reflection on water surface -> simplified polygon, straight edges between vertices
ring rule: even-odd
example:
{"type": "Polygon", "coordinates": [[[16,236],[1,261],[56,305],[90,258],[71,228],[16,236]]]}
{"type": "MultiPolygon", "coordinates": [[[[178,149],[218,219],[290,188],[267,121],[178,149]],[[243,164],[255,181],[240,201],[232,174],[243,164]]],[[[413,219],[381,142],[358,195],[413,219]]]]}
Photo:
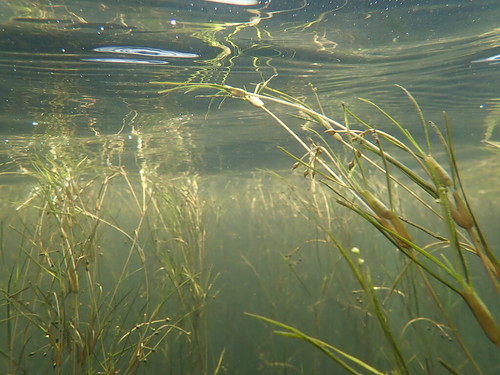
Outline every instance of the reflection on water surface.
{"type": "MultiPolygon", "coordinates": [[[[127,3],[113,3],[103,6],[91,1],[81,1],[66,5],[30,7],[7,3],[3,6],[0,51],[1,74],[4,80],[1,122],[16,134],[30,134],[33,130],[32,123],[38,123],[36,131],[50,126],[49,113],[60,112],[64,123],[83,135],[118,132],[127,121],[126,130],[145,126],[139,119],[145,114],[157,123],[169,118],[194,114],[191,124],[205,144],[196,146],[200,150],[222,141],[228,150],[237,146],[245,153],[266,149],[266,143],[286,142],[282,134],[259,120],[252,123],[255,128],[250,138],[245,133],[245,114],[231,114],[238,108],[225,104],[222,112],[213,114],[217,106],[210,98],[194,100],[192,96],[173,95],[159,96],[149,81],[210,82],[249,87],[278,74],[272,83],[275,88],[299,97],[312,97],[314,90],[328,112],[336,113],[342,100],[359,108],[356,97],[363,96],[403,115],[407,112],[405,100],[391,85],[401,84],[410,90],[435,122],[442,110],[448,111],[459,136],[457,142],[473,137],[478,142],[485,134],[485,121],[499,113],[495,103],[498,98],[498,73],[495,65],[470,63],[493,57],[498,48],[499,30],[495,23],[498,6],[492,1],[458,3],[453,6],[443,6],[430,2],[376,2],[358,3],[338,1],[305,4],[301,1],[287,2],[269,1],[259,7],[237,7],[200,1],[192,3],[143,1],[138,5],[127,3]],[[222,122],[223,131],[200,125],[211,102],[212,116],[207,119],[215,124],[222,122]],[[110,54],[121,53],[121,56],[94,56],[104,48],[110,54]],[[129,47],[136,48],[132,53],[151,58],[132,60],[129,47]],[[174,52],[189,59],[167,59],[174,52]],[[226,117],[232,121],[218,120],[218,116],[226,117]]],[[[232,159],[221,150],[203,156],[209,160],[232,159]]],[[[274,157],[270,155],[262,155],[263,160],[274,157]]]]}

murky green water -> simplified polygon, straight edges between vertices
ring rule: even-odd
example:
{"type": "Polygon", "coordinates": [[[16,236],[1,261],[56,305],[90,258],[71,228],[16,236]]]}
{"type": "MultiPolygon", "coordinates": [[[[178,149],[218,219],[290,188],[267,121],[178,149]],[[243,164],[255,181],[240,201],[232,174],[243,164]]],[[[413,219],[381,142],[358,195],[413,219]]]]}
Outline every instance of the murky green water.
{"type": "MultiPolygon", "coordinates": [[[[237,98],[223,98],[210,90],[157,94],[167,87],[150,82],[215,83],[254,90],[256,85],[273,77],[268,86],[300,100],[335,120],[344,122],[342,103],[376,129],[394,132],[394,124],[358,97],[375,102],[413,134],[418,143],[425,144],[425,134],[413,105],[396,85],[405,86],[417,100],[426,117],[444,130],[443,110],[448,113],[463,184],[485,237],[497,255],[500,88],[500,5],[497,0],[455,1],[267,1],[252,8],[198,0],[4,1],[0,4],[0,333],[0,372],[7,374],[135,374],[341,374],[350,372],[309,343],[273,334],[277,327],[244,314],[259,314],[294,327],[364,361],[382,373],[493,374],[499,372],[498,353],[460,297],[434,279],[428,281],[390,241],[348,209],[336,203],[337,196],[327,187],[304,176],[304,165],[292,171],[293,160],[278,149],[278,145],[301,157],[304,150],[266,113],[237,98]],[[379,311],[334,242],[333,237],[346,249],[360,248],[360,255],[352,254],[353,264],[370,281],[380,303],[379,311]],[[384,313],[396,344],[392,344],[375,312],[384,313]]],[[[442,236],[448,235],[443,224],[400,189],[393,193],[401,215],[434,233],[411,231],[421,246],[440,259],[461,263],[442,236]]],[[[471,276],[482,298],[498,321],[498,295],[472,245],[464,245],[471,276]]],[[[265,102],[270,109],[308,143],[311,129],[323,135],[321,128],[290,108],[265,102]]],[[[372,190],[388,195],[385,178],[367,171],[372,190]]],[[[434,134],[431,149],[441,163],[447,159],[434,134]]],[[[346,165],[353,156],[332,144],[346,165]]],[[[370,373],[368,368],[350,362],[359,373],[370,373]]],[[[470,243],[464,230],[460,242],[470,243]]]]}

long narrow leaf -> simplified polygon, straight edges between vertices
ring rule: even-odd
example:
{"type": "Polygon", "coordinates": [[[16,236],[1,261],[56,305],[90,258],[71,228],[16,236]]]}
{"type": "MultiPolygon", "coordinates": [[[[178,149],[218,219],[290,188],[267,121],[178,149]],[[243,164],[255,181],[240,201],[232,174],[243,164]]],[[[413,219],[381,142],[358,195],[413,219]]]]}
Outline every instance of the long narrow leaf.
{"type": "Polygon", "coordinates": [[[289,337],[297,338],[308,342],[319,349],[352,374],[362,374],[354,369],[342,359],[335,355],[332,351],[337,353],[346,359],[358,365],[373,374],[380,375],[384,375],[384,373],[376,369],[365,362],[333,346],[318,339],[312,337],[295,328],[269,318],[260,315],[249,313],[244,313],[247,315],[277,326],[290,332],[275,331],[276,334],[289,337]]]}

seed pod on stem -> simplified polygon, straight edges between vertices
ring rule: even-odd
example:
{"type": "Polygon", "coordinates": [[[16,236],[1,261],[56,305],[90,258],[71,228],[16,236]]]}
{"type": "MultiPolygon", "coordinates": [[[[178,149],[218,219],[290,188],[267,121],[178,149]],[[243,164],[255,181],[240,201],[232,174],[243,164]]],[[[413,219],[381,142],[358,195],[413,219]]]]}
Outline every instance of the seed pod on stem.
{"type": "Polygon", "coordinates": [[[439,183],[441,185],[445,187],[449,187],[452,185],[452,181],[449,175],[441,165],[430,155],[425,155],[424,159],[430,171],[431,175],[435,177],[439,183]]]}
{"type": "Polygon", "coordinates": [[[365,197],[366,202],[375,213],[379,216],[386,219],[390,219],[391,217],[391,210],[390,210],[377,198],[370,192],[370,191],[366,190],[363,193],[364,199],[365,197]]]}
{"type": "Polygon", "coordinates": [[[449,205],[452,216],[457,225],[463,228],[468,229],[472,228],[474,223],[471,215],[458,191],[453,191],[453,195],[455,203],[455,207],[450,201],[449,205]]]}

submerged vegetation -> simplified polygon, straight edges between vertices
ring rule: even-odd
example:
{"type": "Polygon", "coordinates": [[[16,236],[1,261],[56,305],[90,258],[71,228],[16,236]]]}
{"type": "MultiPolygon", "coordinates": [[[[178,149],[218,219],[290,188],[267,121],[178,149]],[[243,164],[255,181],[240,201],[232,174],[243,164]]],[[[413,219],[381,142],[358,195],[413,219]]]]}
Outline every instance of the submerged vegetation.
{"type": "Polygon", "coordinates": [[[402,124],[371,101],[361,99],[396,131],[383,131],[343,106],[343,120],[335,121],[305,103],[269,87],[269,81],[258,85],[254,92],[217,84],[177,84],[169,90],[202,90],[209,96],[244,100],[270,116],[303,148],[303,155],[281,150],[293,160],[294,177],[272,172],[242,179],[159,172],[160,159],[143,152],[148,134],[137,132],[136,171],[122,167],[119,148],[102,146],[95,153],[63,130],[60,136],[35,135],[29,152],[1,164],[0,178],[14,180],[14,184],[4,185],[0,237],[0,259],[3,272],[0,282],[0,369],[4,373],[111,374],[149,373],[160,368],[179,374],[263,373],[320,373],[343,370],[352,374],[421,373],[486,374],[496,372],[494,358],[500,344],[498,322],[499,263],[473,211],[480,202],[466,193],[457,165],[450,124],[444,115],[444,132],[432,122],[428,122],[410,93],[401,88],[416,110],[424,141],[417,141],[402,124]],[[285,106],[287,112],[306,124],[297,132],[270,108],[272,103],[285,106]],[[301,341],[269,339],[267,327],[251,322],[275,325],[277,334],[301,341]],[[300,341],[308,343],[319,352],[310,351],[300,341]]]}
{"type": "Polygon", "coordinates": [[[29,159],[4,164],[1,176],[15,176],[29,181],[32,186],[27,199],[5,209],[1,219],[2,229],[0,252],[3,274],[0,284],[1,318],[0,369],[3,374],[43,373],[51,369],[58,374],[135,374],[159,352],[173,360],[163,365],[177,373],[207,373],[207,345],[204,333],[206,322],[206,299],[215,278],[206,267],[204,257],[205,233],[202,227],[202,206],[198,200],[196,181],[179,178],[172,181],[152,181],[155,176],[145,161],[141,164],[140,179],[133,178],[121,167],[99,166],[87,157],[88,150],[66,137],[38,140],[29,159]]]}
{"type": "MultiPolygon", "coordinates": [[[[492,100],[482,144],[495,156],[491,159],[474,156],[473,174],[463,168],[448,117],[431,123],[408,90],[399,86],[394,92],[413,109],[414,121],[406,120],[406,108],[396,113],[364,98],[355,107],[344,103],[334,117],[325,103],[349,97],[362,84],[368,97],[386,90],[387,71],[395,82],[409,82],[430,92],[435,88],[422,81],[444,82],[438,96],[445,96],[471,73],[465,69],[449,70],[459,64],[483,61],[498,40],[498,27],[486,31],[489,6],[482,7],[475,29],[464,33],[433,32],[441,37],[432,38],[419,26],[454,18],[444,31],[461,21],[447,4],[399,7],[398,3],[360,8],[357,2],[261,2],[258,8],[227,12],[215,3],[207,23],[207,2],[151,2],[140,6],[118,2],[95,7],[92,1],[61,5],[7,0],[3,29],[4,75],[7,88],[2,114],[6,133],[0,152],[0,374],[256,374],[500,374],[499,277],[497,211],[500,189],[491,172],[498,162],[499,100],[492,100]],[[249,140],[244,137],[258,133],[250,126],[233,131],[230,113],[216,129],[207,122],[198,126],[183,100],[195,92],[210,101],[209,111],[215,111],[215,103],[242,102],[241,122],[260,113],[256,121],[282,128],[284,147],[275,153],[293,166],[287,170],[240,172],[233,168],[255,150],[254,139],[270,144],[267,132],[249,140]],[[253,91],[225,84],[262,78],[279,72],[288,88],[277,91],[271,78],[257,85],[253,91]],[[309,95],[297,97],[302,81],[310,79],[326,83],[309,95]],[[151,56],[147,59],[99,57],[99,53],[151,56]],[[186,92],[187,97],[154,96],[159,84],[167,87],[160,94],[186,92]],[[385,24],[389,42],[379,35],[385,24]],[[387,9],[396,8],[396,24],[387,9]],[[186,82],[150,82],[151,78],[186,82]],[[348,9],[347,18],[337,11],[348,9]]],[[[269,168],[279,165],[267,151],[255,156],[269,168]]],[[[458,104],[476,87],[466,85],[455,99],[458,104]]],[[[474,81],[491,80],[489,74],[474,71],[474,81]]],[[[468,12],[475,6],[456,3],[453,7],[468,12]]],[[[470,96],[470,101],[493,95],[470,96]]]]}
{"type": "Polygon", "coordinates": [[[298,155],[282,149],[293,161],[294,177],[273,172],[243,179],[158,172],[161,160],[144,152],[147,133],[137,133],[136,170],[123,168],[117,147],[102,147],[93,152],[63,131],[61,137],[35,135],[28,154],[13,155],[2,166],[0,177],[16,181],[2,188],[4,197],[1,221],[0,258],[4,272],[0,281],[1,313],[0,369],[8,374],[53,372],[60,374],[139,374],[161,368],[179,374],[259,373],[317,373],[340,370],[353,374],[418,373],[488,374],[496,372],[494,358],[500,342],[496,306],[499,289],[499,263],[471,207],[480,203],[465,192],[458,168],[449,123],[444,115],[444,133],[433,122],[428,122],[410,93],[401,88],[415,108],[425,141],[419,143],[402,124],[369,100],[362,100],[397,130],[389,133],[359,117],[344,104],[342,122],[338,122],[298,100],[273,89],[264,82],[253,92],[224,85],[176,84],[172,90],[204,90],[209,96],[245,100],[274,119],[305,151],[298,155]],[[270,108],[272,103],[282,105],[305,125],[297,132],[270,108]],[[296,341],[270,339],[264,326],[252,325],[252,321],[276,325],[278,335],[307,341],[323,358],[296,341]]]}
{"type": "MultiPolygon", "coordinates": [[[[366,262],[363,255],[371,249],[347,248],[338,240],[339,236],[322,220],[318,220],[318,227],[331,247],[339,251],[359,285],[360,292],[367,301],[366,311],[377,324],[385,343],[384,354],[390,362],[390,368],[376,369],[377,365],[373,365],[326,342],[310,336],[296,328],[260,315],[248,314],[283,329],[275,333],[309,342],[350,373],[369,373],[380,374],[388,371],[405,374],[432,371],[430,363],[436,361],[451,373],[461,373],[466,365],[447,361],[434,352],[430,358],[420,357],[405,340],[405,332],[414,328],[425,346],[425,339],[419,331],[420,322],[429,322],[452,339],[467,360],[467,371],[484,372],[475,359],[462,325],[476,324],[493,345],[500,349],[500,329],[495,317],[496,298],[500,290],[500,264],[481,229],[463,187],[457,164],[448,118],[444,113],[444,132],[432,121],[427,122],[422,111],[413,97],[405,88],[399,87],[413,104],[422,128],[423,142],[418,142],[406,128],[377,105],[365,99],[360,99],[376,109],[399,132],[399,136],[383,131],[363,120],[344,105],[342,122],[335,121],[297,99],[269,87],[269,80],[256,86],[253,92],[225,85],[213,84],[158,82],[153,83],[175,86],[160,92],[165,93],[175,90],[217,90],[208,96],[242,99],[266,113],[300,144],[306,154],[297,156],[283,149],[295,162],[292,169],[303,168],[305,177],[310,176],[313,186],[328,190],[335,201],[358,215],[386,238],[388,245],[397,249],[403,260],[391,284],[383,288],[375,286],[372,276],[378,265],[366,262]],[[269,108],[267,103],[277,103],[296,111],[305,120],[319,125],[325,132],[320,132],[309,126],[309,136],[300,136],[269,108]],[[393,315],[386,305],[389,298],[397,294],[404,297],[407,320],[400,328],[392,323],[393,315]],[[468,318],[471,323],[457,322],[454,318],[457,298],[473,313],[468,318]],[[430,298],[439,315],[431,319],[422,308],[422,298],[430,298]],[[382,298],[379,289],[387,290],[387,294],[382,298]]],[[[359,235],[355,228],[351,228],[353,235],[359,235]]]]}

